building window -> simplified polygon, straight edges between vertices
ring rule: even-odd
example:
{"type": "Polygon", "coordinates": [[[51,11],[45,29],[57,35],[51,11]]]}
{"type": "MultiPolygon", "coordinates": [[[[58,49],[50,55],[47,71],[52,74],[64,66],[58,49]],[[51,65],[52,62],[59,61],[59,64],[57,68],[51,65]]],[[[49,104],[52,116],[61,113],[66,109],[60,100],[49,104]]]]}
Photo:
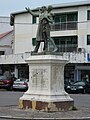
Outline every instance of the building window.
{"type": "Polygon", "coordinates": [[[55,22],[53,26],[52,24],[52,28],[53,32],[55,29],[56,31],[63,30],[76,30],[77,28],[77,27],[78,13],[76,12],[72,12],[74,13],[69,13],[59,14],[55,14],[55,16],[54,20],[55,22]]]}
{"type": "Polygon", "coordinates": [[[90,35],[87,35],[87,45],[90,45],[90,35]]]}
{"type": "Polygon", "coordinates": [[[36,16],[32,16],[32,24],[35,24],[36,22],[36,16]]]}
{"type": "Polygon", "coordinates": [[[36,44],[36,38],[32,38],[32,45],[35,46],[36,44]]]}
{"type": "Polygon", "coordinates": [[[0,51],[0,55],[4,55],[6,53],[4,51],[0,51]]]}
{"type": "Polygon", "coordinates": [[[90,10],[88,10],[87,13],[87,20],[90,20],[90,10]]]}
{"type": "Polygon", "coordinates": [[[65,36],[63,37],[53,37],[53,41],[54,40],[56,45],[58,49],[58,52],[72,52],[77,51],[77,45],[78,47],[77,40],[77,36],[65,36]]]}

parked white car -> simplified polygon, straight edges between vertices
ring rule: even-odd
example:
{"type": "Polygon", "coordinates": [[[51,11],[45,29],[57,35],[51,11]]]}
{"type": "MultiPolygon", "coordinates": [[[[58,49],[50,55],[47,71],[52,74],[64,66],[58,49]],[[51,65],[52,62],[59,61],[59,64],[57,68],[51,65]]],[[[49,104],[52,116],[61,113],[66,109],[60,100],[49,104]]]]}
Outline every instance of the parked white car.
{"type": "Polygon", "coordinates": [[[28,84],[29,80],[25,78],[18,78],[20,79],[16,79],[13,84],[13,90],[22,90],[26,91],[28,88],[28,84]]]}

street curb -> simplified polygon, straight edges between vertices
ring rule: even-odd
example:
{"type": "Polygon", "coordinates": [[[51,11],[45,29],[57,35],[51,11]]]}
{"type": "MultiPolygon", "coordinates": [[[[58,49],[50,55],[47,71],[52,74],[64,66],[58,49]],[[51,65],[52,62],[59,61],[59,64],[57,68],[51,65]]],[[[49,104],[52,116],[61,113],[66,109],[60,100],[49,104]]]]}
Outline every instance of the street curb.
{"type": "Polygon", "coordinates": [[[84,117],[70,118],[32,118],[26,117],[25,118],[23,117],[24,118],[20,117],[6,116],[0,116],[0,118],[9,119],[22,120],[90,120],[90,117],[84,117]]]}
{"type": "Polygon", "coordinates": [[[8,119],[12,119],[21,120],[32,120],[34,118],[26,118],[18,117],[6,116],[0,116],[0,118],[8,119]]]}

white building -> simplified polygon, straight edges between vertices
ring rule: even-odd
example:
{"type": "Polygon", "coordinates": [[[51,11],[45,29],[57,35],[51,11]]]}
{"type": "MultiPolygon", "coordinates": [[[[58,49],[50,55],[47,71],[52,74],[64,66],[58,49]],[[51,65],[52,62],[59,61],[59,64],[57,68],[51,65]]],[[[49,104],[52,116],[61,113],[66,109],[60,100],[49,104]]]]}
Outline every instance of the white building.
{"type": "MultiPolygon", "coordinates": [[[[90,79],[90,66],[89,64],[90,60],[89,56],[90,46],[90,1],[81,2],[76,2],[64,4],[53,5],[53,9],[52,11],[54,14],[54,23],[52,26],[51,36],[54,40],[58,48],[58,54],[63,54],[63,57],[65,57],[69,59],[69,63],[65,66],[65,79],[70,79],[77,80],[82,79],[88,77],[86,78],[90,79]]],[[[20,12],[15,13],[11,13],[11,18],[10,23],[13,27],[14,25],[14,53],[11,57],[10,55],[6,57],[8,59],[6,59],[2,56],[1,55],[0,64],[12,64],[15,72],[15,76],[21,76],[20,74],[24,75],[25,71],[26,70],[27,70],[28,65],[26,64],[24,60],[28,57],[30,56],[30,52],[34,49],[35,45],[35,41],[38,23],[38,18],[36,18],[29,13],[25,10],[20,12]],[[12,60],[11,58],[12,56],[12,60]]],[[[38,13],[39,8],[37,8],[33,10],[33,12],[38,13]]],[[[42,50],[42,46],[44,45],[41,45],[40,50],[42,50]]]]}
{"type": "MultiPolygon", "coordinates": [[[[0,35],[0,57],[1,55],[4,56],[8,55],[13,54],[13,30],[10,31],[6,32],[5,32],[1,34],[0,35]]],[[[1,65],[0,65],[0,74],[5,74],[3,73],[7,70],[5,68],[5,71],[3,67],[5,66],[1,65]]],[[[1,62],[0,64],[2,64],[1,62]]]]}
{"type": "Polygon", "coordinates": [[[13,45],[12,47],[13,41],[13,30],[0,34],[0,55],[8,55],[13,54],[13,45]]]}

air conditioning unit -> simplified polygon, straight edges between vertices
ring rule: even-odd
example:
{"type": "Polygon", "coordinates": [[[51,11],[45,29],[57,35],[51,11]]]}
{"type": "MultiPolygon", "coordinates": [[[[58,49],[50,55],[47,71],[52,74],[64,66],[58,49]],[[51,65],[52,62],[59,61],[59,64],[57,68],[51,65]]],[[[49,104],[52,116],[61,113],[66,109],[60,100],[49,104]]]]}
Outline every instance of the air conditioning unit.
{"type": "Polygon", "coordinates": [[[82,52],[82,48],[77,48],[77,52],[82,52]]]}
{"type": "Polygon", "coordinates": [[[85,52],[85,48],[77,48],[77,52],[85,52]]]}

